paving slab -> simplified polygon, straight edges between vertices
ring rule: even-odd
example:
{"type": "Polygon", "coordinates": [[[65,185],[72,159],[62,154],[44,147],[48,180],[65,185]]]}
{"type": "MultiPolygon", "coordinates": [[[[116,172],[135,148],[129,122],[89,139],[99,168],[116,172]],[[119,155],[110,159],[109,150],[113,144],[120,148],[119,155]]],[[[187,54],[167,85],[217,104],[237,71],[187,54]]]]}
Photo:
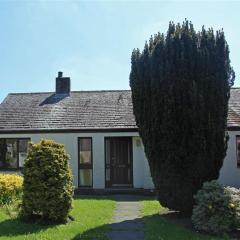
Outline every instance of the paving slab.
{"type": "Polygon", "coordinates": [[[144,240],[144,223],[141,216],[141,212],[142,204],[141,199],[139,196],[131,195],[116,195],[115,198],[117,202],[117,204],[115,212],[112,220],[112,224],[110,225],[109,230],[107,234],[107,237],[111,240],[144,240]]]}
{"type": "Polygon", "coordinates": [[[143,231],[132,231],[127,230],[123,231],[110,231],[107,235],[108,238],[112,240],[142,240],[144,239],[144,235],[143,231]]]}

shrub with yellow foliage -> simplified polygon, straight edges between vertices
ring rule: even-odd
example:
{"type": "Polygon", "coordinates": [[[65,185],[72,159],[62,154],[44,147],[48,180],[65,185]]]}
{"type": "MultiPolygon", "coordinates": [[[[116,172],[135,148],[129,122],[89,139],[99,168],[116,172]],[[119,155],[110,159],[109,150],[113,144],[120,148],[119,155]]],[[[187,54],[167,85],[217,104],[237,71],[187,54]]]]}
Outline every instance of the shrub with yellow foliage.
{"type": "Polygon", "coordinates": [[[11,202],[15,197],[19,197],[21,195],[22,191],[23,181],[23,177],[15,174],[0,174],[0,205],[7,204],[11,203],[11,202]]]}
{"type": "Polygon", "coordinates": [[[45,139],[35,144],[31,143],[29,153],[24,165],[23,173],[24,175],[22,208],[22,216],[29,220],[39,218],[47,222],[67,222],[69,218],[69,212],[72,208],[73,192],[73,178],[69,163],[69,156],[66,152],[64,146],[52,140],[47,140],[45,139]]]}

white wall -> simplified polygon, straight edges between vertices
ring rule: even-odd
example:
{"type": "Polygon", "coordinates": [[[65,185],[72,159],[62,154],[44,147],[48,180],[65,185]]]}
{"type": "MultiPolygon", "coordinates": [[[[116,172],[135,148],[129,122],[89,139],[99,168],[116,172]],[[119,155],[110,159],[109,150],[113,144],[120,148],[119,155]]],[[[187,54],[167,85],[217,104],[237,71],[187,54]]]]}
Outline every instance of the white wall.
{"type": "MultiPolygon", "coordinates": [[[[67,151],[71,157],[70,163],[74,177],[74,185],[77,186],[78,176],[78,137],[92,137],[93,143],[93,188],[100,189],[105,188],[105,164],[104,141],[104,137],[123,136],[132,137],[133,145],[133,184],[134,188],[154,189],[154,187],[151,176],[148,163],[144,153],[144,148],[138,133],[134,132],[117,132],[115,133],[56,133],[48,134],[50,133],[42,134],[1,134],[0,138],[30,138],[34,142],[38,142],[39,140],[44,138],[51,139],[64,144],[67,151]]],[[[240,168],[237,167],[236,142],[236,135],[240,135],[240,131],[230,131],[227,154],[220,172],[219,180],[222,184],[236,187],[240,187],[240,168]]]]}
{"type": "Polygon", "coordinates": [[[113,132],[109,133],[56,133],[16,134],[1,134],[0,138],[31,138],[31,142],[37,142],[41,139],[52,139],[56,141],[65,145],[66,150],[71,157],[70,161],[70,165],[72,169],[74,177],[74,185],[78,187],[78,137],[92,137],[93,145],[93,188],[98,189],[105,188],[105,161],[104,142],[104,138],[107,137],[121,136],[132,137],[133,143],[133,184],[134,188],[139,188],[152,189],[153,185],[150,174],[148,163],[144,153],[143,145],[141,141],[137,132],[113,132]]]}
{"type": "Polygon", "coordinates": [[[236,135],[240,135],[240,131],[229,131],[229,137],[227,153],[226,157],[224,160],[223,166],[220,172],[219,182],[220,182],[225,185],[228,186],[240,187],[240,168],[237,167],[237,161],[236,142],[236,135]]]}
{"type": "Polygon", "coordinates": [[[135,171],[135,173],[133,177],[134,187],[139,188],[150,189],[154,189],[154,184],[153,184],[151,176],[148,162],[145,156],[143,143],[142,142],[140,137],[133,137],[133,168],[135,171]],[[141,180],[144,179],[144,181],[141,180]]]}

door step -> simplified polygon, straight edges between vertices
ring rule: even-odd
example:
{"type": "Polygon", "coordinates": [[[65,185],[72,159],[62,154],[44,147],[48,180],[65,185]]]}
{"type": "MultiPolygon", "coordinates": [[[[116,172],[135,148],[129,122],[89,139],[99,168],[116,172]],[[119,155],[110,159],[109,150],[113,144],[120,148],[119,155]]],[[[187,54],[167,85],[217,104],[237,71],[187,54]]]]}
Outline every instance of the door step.
{"type": "Polygon", "coordinates": [[[134,194],[139,195],[154,196],[156,195],[156,191],[153,189],[132,188],[109,188],[101,189],[83,188],[79,188],[75,189],[75,194],[80,195],[94,195],[94,194],[98,195],[117,194],[134,194]]]}

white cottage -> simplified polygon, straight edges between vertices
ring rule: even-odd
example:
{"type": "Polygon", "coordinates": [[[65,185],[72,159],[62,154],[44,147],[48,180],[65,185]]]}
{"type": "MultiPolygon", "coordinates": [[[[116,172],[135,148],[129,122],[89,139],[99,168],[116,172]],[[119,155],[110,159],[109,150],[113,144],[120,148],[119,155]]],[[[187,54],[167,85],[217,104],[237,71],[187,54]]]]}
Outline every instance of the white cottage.
{"type": "Polygon", "coordinates": [[[56,81],[56,91],[49,93],[17,93],[9,94],[0,105],[0,171],[15,171],[22,168],[25,157],[26,159],[28,141],[37,142],[43,138],[52,139],[64,145],[71,158],[70,163],[74,177],[74,184],[76,188],[80,188],[89,191],[120,191],[134,190],[137,191],[148,191],[154,188],[151,178],[147,160],[145,157],[143,146],[136,126],[132,109],[131,91],[127,90],[113,91],[70,91],[70,78],[62,76],[62,72],[59,72],[56,81]]]}
{"type": "MultiPolygon", "coordinates": [[[[143,145],[139,136],[133,113],[131,95],[131,91],[127,90],[87,91],[70,91],[70,78],[62,76],[60,71],[56,80],[56,91],[43,93],[17,93],[9,94],[0,105],[0,171],[20,171],[26,158],[28,141],[38,142],[42,138],[52,139],[64,145],[71,158],[70,163],[73,173],[75,187],[83,192],[128,191],[150,192],[154,189],[147,160],[144,153],[143,145]]],[[[229,109],[229,132],[230,138],[228,152],[221,171],[220,180],[224,184],[240,187],[240,155],[237,150],[240,145],[240,89],[232,89],[229,109]]]]}

